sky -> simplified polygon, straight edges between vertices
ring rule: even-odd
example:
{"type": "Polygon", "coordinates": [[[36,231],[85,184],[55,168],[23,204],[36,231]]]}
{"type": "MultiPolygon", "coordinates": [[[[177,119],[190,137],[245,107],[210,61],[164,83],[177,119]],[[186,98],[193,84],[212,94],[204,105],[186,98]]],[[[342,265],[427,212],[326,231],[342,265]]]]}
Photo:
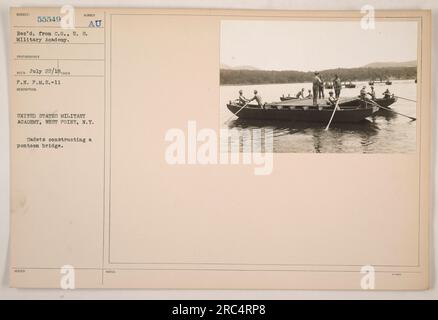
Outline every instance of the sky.
{"type": "Polygon", "coordinates": [[[373,62],[401,62],[417,59],[417,22],[411,21],[383,21],[375,23],[375,29],[367,30],[361,28],[360,22],[356,21],[284,21],[224,20],[221,24],[221,63],[232,67],[241,66],[250,66],[264,70],[287,70],[310,71],[338,68],[347,68],[360,67],[373,62]]]}

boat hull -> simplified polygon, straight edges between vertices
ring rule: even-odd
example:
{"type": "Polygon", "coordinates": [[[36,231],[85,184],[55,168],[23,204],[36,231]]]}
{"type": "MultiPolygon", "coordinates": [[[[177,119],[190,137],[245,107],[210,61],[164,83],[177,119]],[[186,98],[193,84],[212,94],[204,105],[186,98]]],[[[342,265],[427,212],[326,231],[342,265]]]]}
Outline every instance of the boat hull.
{"type": "MultiPolygon", "coordinates": [[[[250,105],[243,107],[234,103],[230,103],[226,105],[230,111],[238,117],[242,119],[264,120],[277,121],[294,121],[317,122],[328,123],[333,113],[333,106],[323,106],[320,108],[312,106],[306,106],[302,107],[298,106],[291,106],[275,104],[266,105],[264,110],[256,105],[250,105]]],[[[359,122],[370,116],[378,110],[378,108],[373,106],[362,107],[356,106],[358,107],[344,107],[336,111],[334,116],[332,122],[336,123],[341,122],[359,122]]]]}

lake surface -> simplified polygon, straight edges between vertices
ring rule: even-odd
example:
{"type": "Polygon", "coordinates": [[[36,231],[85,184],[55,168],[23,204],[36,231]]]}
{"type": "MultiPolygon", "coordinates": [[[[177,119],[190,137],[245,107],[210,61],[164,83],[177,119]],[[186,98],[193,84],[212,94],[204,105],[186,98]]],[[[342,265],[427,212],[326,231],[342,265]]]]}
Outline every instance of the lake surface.
{"type": "MultiPolygon", "coordinates": [[[[280,96],[289,94],[294,96],[301,88],[305,88],[305,92],[311,88],[311,83],[295,83],[291,84],[281,84],[226,86],[220,86],[221,105],[220,119],[222,128],[236,129],[241,133],[243,129],[262,128],[269,128],[273,130],[274,140],[274,152],[313,153],[411,153],[416,151],[416,122],[389,111],[380,116],[378,115],[368,118],[359,123],[347,124],[332,123],[329,130],[325,131],[326,123],[285,122],[275,121],[256,121],[239,119],[227,109],[226,104],[238,97],[238,91],[242,89],[246,98],[252,98],[254,89],[258,91],[264,102],[280,101],[280,96]]],[[[376,97],[383,97],[382,93],[388,88],[395,95],[416,101],[416,92],[417,84],[412,80],[393,81],[392,85],[375,84],[376,97]]],[[[396,111],[416,118],[416,103],[401,99],[390,106],[396,111]]],[[[355,82],[356,88],[342,88],[341,97],[357,96],[362,86],[367,84],[367,91],[370,91],[368,84],[364,82],[355,82]]],[[[242,134],[242,139],[254,139],[252,138],[242,134]]],[[[330,90],[325,89],[326,99],[330,90]]]]}

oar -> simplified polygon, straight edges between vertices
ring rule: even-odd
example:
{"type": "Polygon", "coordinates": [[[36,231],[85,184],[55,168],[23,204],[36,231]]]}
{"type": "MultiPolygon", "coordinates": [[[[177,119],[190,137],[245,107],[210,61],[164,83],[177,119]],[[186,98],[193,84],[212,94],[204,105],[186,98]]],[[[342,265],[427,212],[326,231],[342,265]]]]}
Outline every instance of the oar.
{"type": "Polygon", "coordinates": [[[370,101],[366,101],[371,103],[373,104],[379,108],[380,108],[390,111],[394,112],[394,113],[408,118],[414,121],[416,121],[416,118],[410,116],[397,112],[394,110],[390,108],[384,107],[373,101],[369,100],[370,101]]]}
{"type": "Polygon", "coordinates": [[[333,119],[335,113],[338,107],[338,102],[339,104],[340,97],[338,97],[336,104],[330,119],[328,124],[325,129],[326,132],[328,130],[333,119]]]}
{"type": "Polygon", "coordinates": [[[225,124],[229,122],[233,117],[233,116],[238,114],[241,110],[247,106],[250,101],[246,102],[235,114],[234,112],[234,115],[229,118],[225,123],[225,124]]]}
{"type": "Polygon", "coordinates": [[[395,96],[395,97],[405,100],[413,102],[417,103],[416,102],[416,101],[411,99],[405,98],[399,96],[395,96]]]}

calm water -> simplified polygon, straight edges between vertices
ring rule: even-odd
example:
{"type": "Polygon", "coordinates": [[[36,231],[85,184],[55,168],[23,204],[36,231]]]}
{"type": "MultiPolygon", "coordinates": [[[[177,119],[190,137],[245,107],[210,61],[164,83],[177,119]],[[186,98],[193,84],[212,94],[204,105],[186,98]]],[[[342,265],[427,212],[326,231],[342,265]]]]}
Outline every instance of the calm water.
{"type": "MultiPolygon", "coordinates": [[[[240,89],[244,91],[244,96],[251,99],[253,90],[256,89],[262,97],[264,102],[279,101],[279,97],[284,94],[295,95],[301,88],[305,88],[306,93],[311,87],[311,83],[296,83],[290,84],[251,85],[245,86],[221,86],[221,123],[223,128],[237,128],[239,131],[246,128],[273,128],[274,140],[274,152],[318,153],[322,152],[329,153],[347,152],[356,153],[399,153],[414,152],[416,147],[416,122],[388,111],[382,116],[374,116],[366,119],[362,122],[353,124],[339,124],[333,123],[328,131],[324,130],[326,123],[283,122],[263,121],[255,121],[238,119],[226,107],[227,102],[236,98],[240,89]]],[[[376,96],[380,98],[383,92],[387,88],[396,95],[410,99],[416,100],[416,85],[412,79],[403,81],[395,81],[389,86],[382,84],[375,84],[376,96]]],[[[405,100],[400,99],[391,106],[396,111],[416,118],[416,103],[405,100]]],[[[356,88],[352,89],[342,88],[341,96],[357,96],[362,85],[366,85],[369,92],[369,86],[364,82],[356,82],[356,88]]],[[[326,97],[330,90],[325,89],[326,97]]]]}

